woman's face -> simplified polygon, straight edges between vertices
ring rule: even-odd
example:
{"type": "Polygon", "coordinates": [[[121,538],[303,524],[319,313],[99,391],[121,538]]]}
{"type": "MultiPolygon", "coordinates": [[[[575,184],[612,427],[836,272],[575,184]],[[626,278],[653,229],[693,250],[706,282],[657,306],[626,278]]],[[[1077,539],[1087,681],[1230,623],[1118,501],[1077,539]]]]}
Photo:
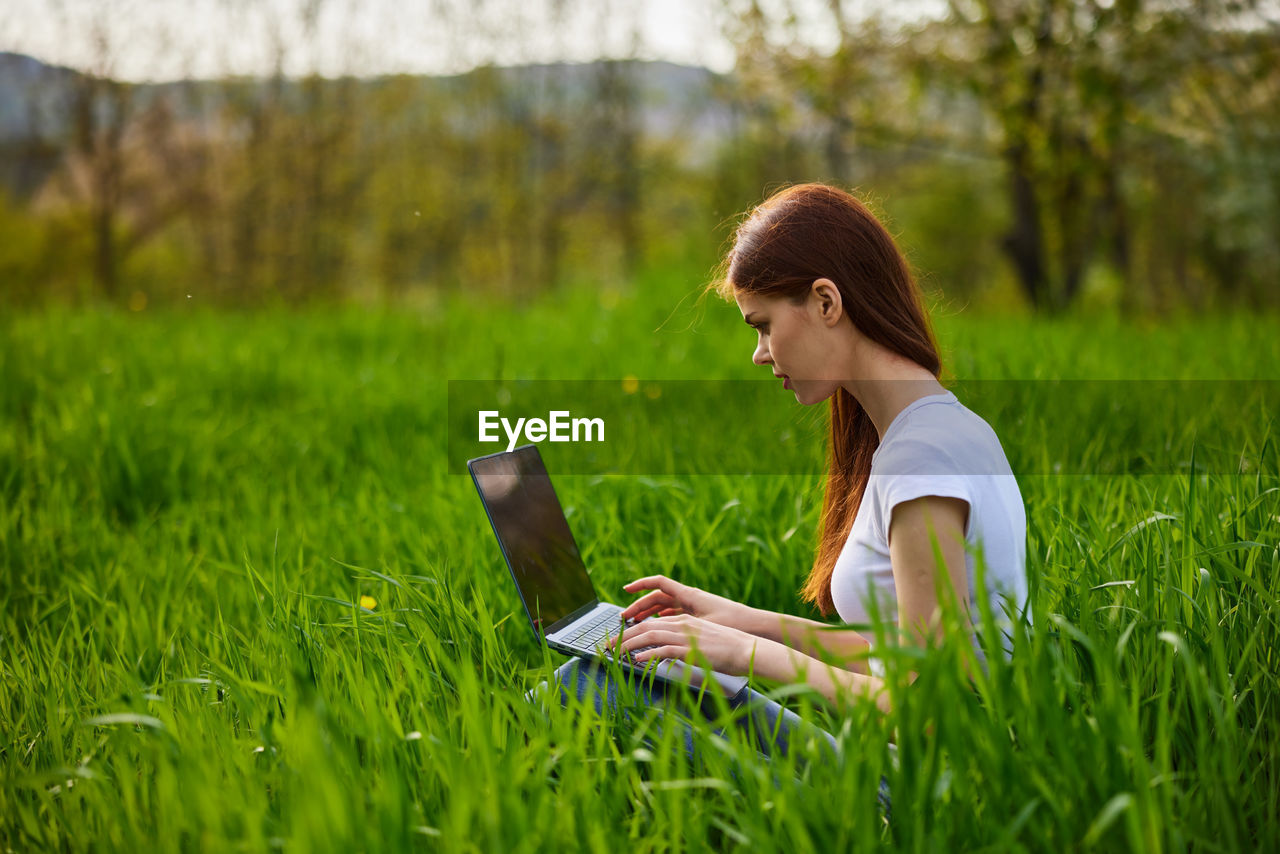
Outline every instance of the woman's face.
{"type": "Polygon", "coordinates": [[[833,324],[827,320],[831,308],[829,300],[825,306],[823,293],[811,291],[804,302],[797,304],[785,298],[775,298],[735,291],[735,299],[746,322],[757,331],[757,345],[752,357],[753,363],[771,366],[773,373],[783,379],[785,387],[793,391],[798,402],[808,406],[825,400],[838,390],[840,377],[834,375],[838,370],[832,356],[833,324]]]}

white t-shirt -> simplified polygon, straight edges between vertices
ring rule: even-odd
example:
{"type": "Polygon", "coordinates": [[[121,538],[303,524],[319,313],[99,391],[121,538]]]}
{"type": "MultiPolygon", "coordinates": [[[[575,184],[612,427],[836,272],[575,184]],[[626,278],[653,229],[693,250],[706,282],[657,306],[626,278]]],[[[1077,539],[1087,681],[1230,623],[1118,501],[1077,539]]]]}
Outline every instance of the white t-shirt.
{"type": "Polygon", "coordinates": [[[996,434],[982,418],[964,407],[950,391],[914,400],[894,418],[873,455],[869,481],[853,525],[833,571],[831,593],[837,612],[845,623],[870,623],[869,597],[875,595],[881,617],[888,626],[897,626],[896,590],[887,541],[892,509],[900,503],[927,495],[961,498],[970,505],[965,534],[971,617],[978,621],[975,549],[981,547],[986,567],[987,596],[998,622],[1005,622],[1004,595],[1010,595],[1022,615],[1026,610],[1028,584],[1025,569],[1026,515],[1019,488],[996,434]]]}

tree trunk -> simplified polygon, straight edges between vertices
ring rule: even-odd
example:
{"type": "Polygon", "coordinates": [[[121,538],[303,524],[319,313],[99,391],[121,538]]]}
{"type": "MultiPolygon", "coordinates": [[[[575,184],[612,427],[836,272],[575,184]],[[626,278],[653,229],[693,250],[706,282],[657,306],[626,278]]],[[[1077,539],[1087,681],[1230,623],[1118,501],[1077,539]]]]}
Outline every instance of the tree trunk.
{"type": "Polygon", "coordinates": [[[1010,188],[1015,223],[1003,239],[1003,247],[1012,261],[1020,284],[1033,308],[1039,310],[1046,308],[1048,301],[1047,273],[1044,255],[1044,241],[1037,194],[1029,169],[1026,143],[1018,143],[1005,150],[1011,174],[1010,188]]]}
{"type": "Polygon", "coordinates": [[[1082,285],[1085,272],[1097,237],[1096,218],[1086,200],[1084,171],[1092,160],[1086,139],[1077,137],[1064,140],[1059,157],[1066,171],[1057,201],[1061,247],[1060,264],[1062,279],[1060,291],[1054,295],[1053,308],[1059,311],[1067,309],[1075,299],[1082,285]]]}
{"type": "Polygon", "coordinates": [[[1035,182],[1036,171],[1032,159],[1030,130],[1041,125],[1041,99],[1045,82],[1044,53],[1051,40],[1051,23],[1050,4],[1046,1],[1042,7],[1036,35],[1037,55],[1042,58],[1029,72],[1027,93],[1006,116],[1005,130],[1007,142],[1004,154],[1010,168],[1012,209],[1014,224],[1003,240],[1004,248],[1011,258],[1023,289],[1035,311],[1042,310],[1050,305],[1049,279],[1046,261],[1040,203],[1035,182]]]}

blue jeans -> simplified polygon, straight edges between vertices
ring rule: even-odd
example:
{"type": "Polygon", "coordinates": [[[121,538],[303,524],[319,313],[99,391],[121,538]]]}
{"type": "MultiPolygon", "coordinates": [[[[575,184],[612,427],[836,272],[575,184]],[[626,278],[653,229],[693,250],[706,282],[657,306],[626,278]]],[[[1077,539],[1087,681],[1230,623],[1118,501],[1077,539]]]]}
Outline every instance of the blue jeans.
{"type": "MultiPolygon", "coordinates": [[[[808,742],[817,746],[817,752],[825,760],[838,763],[842,760],[842,749],[832,734],[810,723],[747,685],[733,697],[724,699],[726,704],[733,711],[746,706],[747,714],[734,717],[736,723],[763,759],[788,754],[793,746],[808,742]]],[[[569,660],[555,671],[554,677],[561,704],[566,706],[572,697],[591,702],[597,713],[618,713],[629,722],[631,715],[621,702],[623,695],[603,664],[586,657],[577,657],[569,660]]],[[[695,691],[660,681],[635,678],[629,682],[637,704],[664,709],[664,716],[673,706],[689,714],[701,714],[709,720],[718,715],[716,698],[710,695],[711,688],[699,699],[695,691]]],[[[676,717],[682,730],[684,749],[692,762],[697,757],[692,726],[676,717]]],[[[888,783],[882,777],[878,797],[887,818],[889,807],[888,783]]],[[[536,689],[526,696],[535,701],[536,689]]],[[[717,729],[716,733],[724,738],[724,731],[717,729]]]]}

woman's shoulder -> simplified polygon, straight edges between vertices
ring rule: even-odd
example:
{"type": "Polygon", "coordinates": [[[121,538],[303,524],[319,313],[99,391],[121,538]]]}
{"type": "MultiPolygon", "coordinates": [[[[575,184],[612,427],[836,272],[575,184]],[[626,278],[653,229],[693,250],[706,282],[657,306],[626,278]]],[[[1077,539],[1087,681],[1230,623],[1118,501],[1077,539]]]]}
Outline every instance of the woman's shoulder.
{"type": "Polygon", "coordinates": [[[931,401],[912,410],[898,427],[881,444],[873,456],[873,472],[879,474],[1009,474],[1008,462],[997,434],[985,420],[953,397],[931,401]]]}

